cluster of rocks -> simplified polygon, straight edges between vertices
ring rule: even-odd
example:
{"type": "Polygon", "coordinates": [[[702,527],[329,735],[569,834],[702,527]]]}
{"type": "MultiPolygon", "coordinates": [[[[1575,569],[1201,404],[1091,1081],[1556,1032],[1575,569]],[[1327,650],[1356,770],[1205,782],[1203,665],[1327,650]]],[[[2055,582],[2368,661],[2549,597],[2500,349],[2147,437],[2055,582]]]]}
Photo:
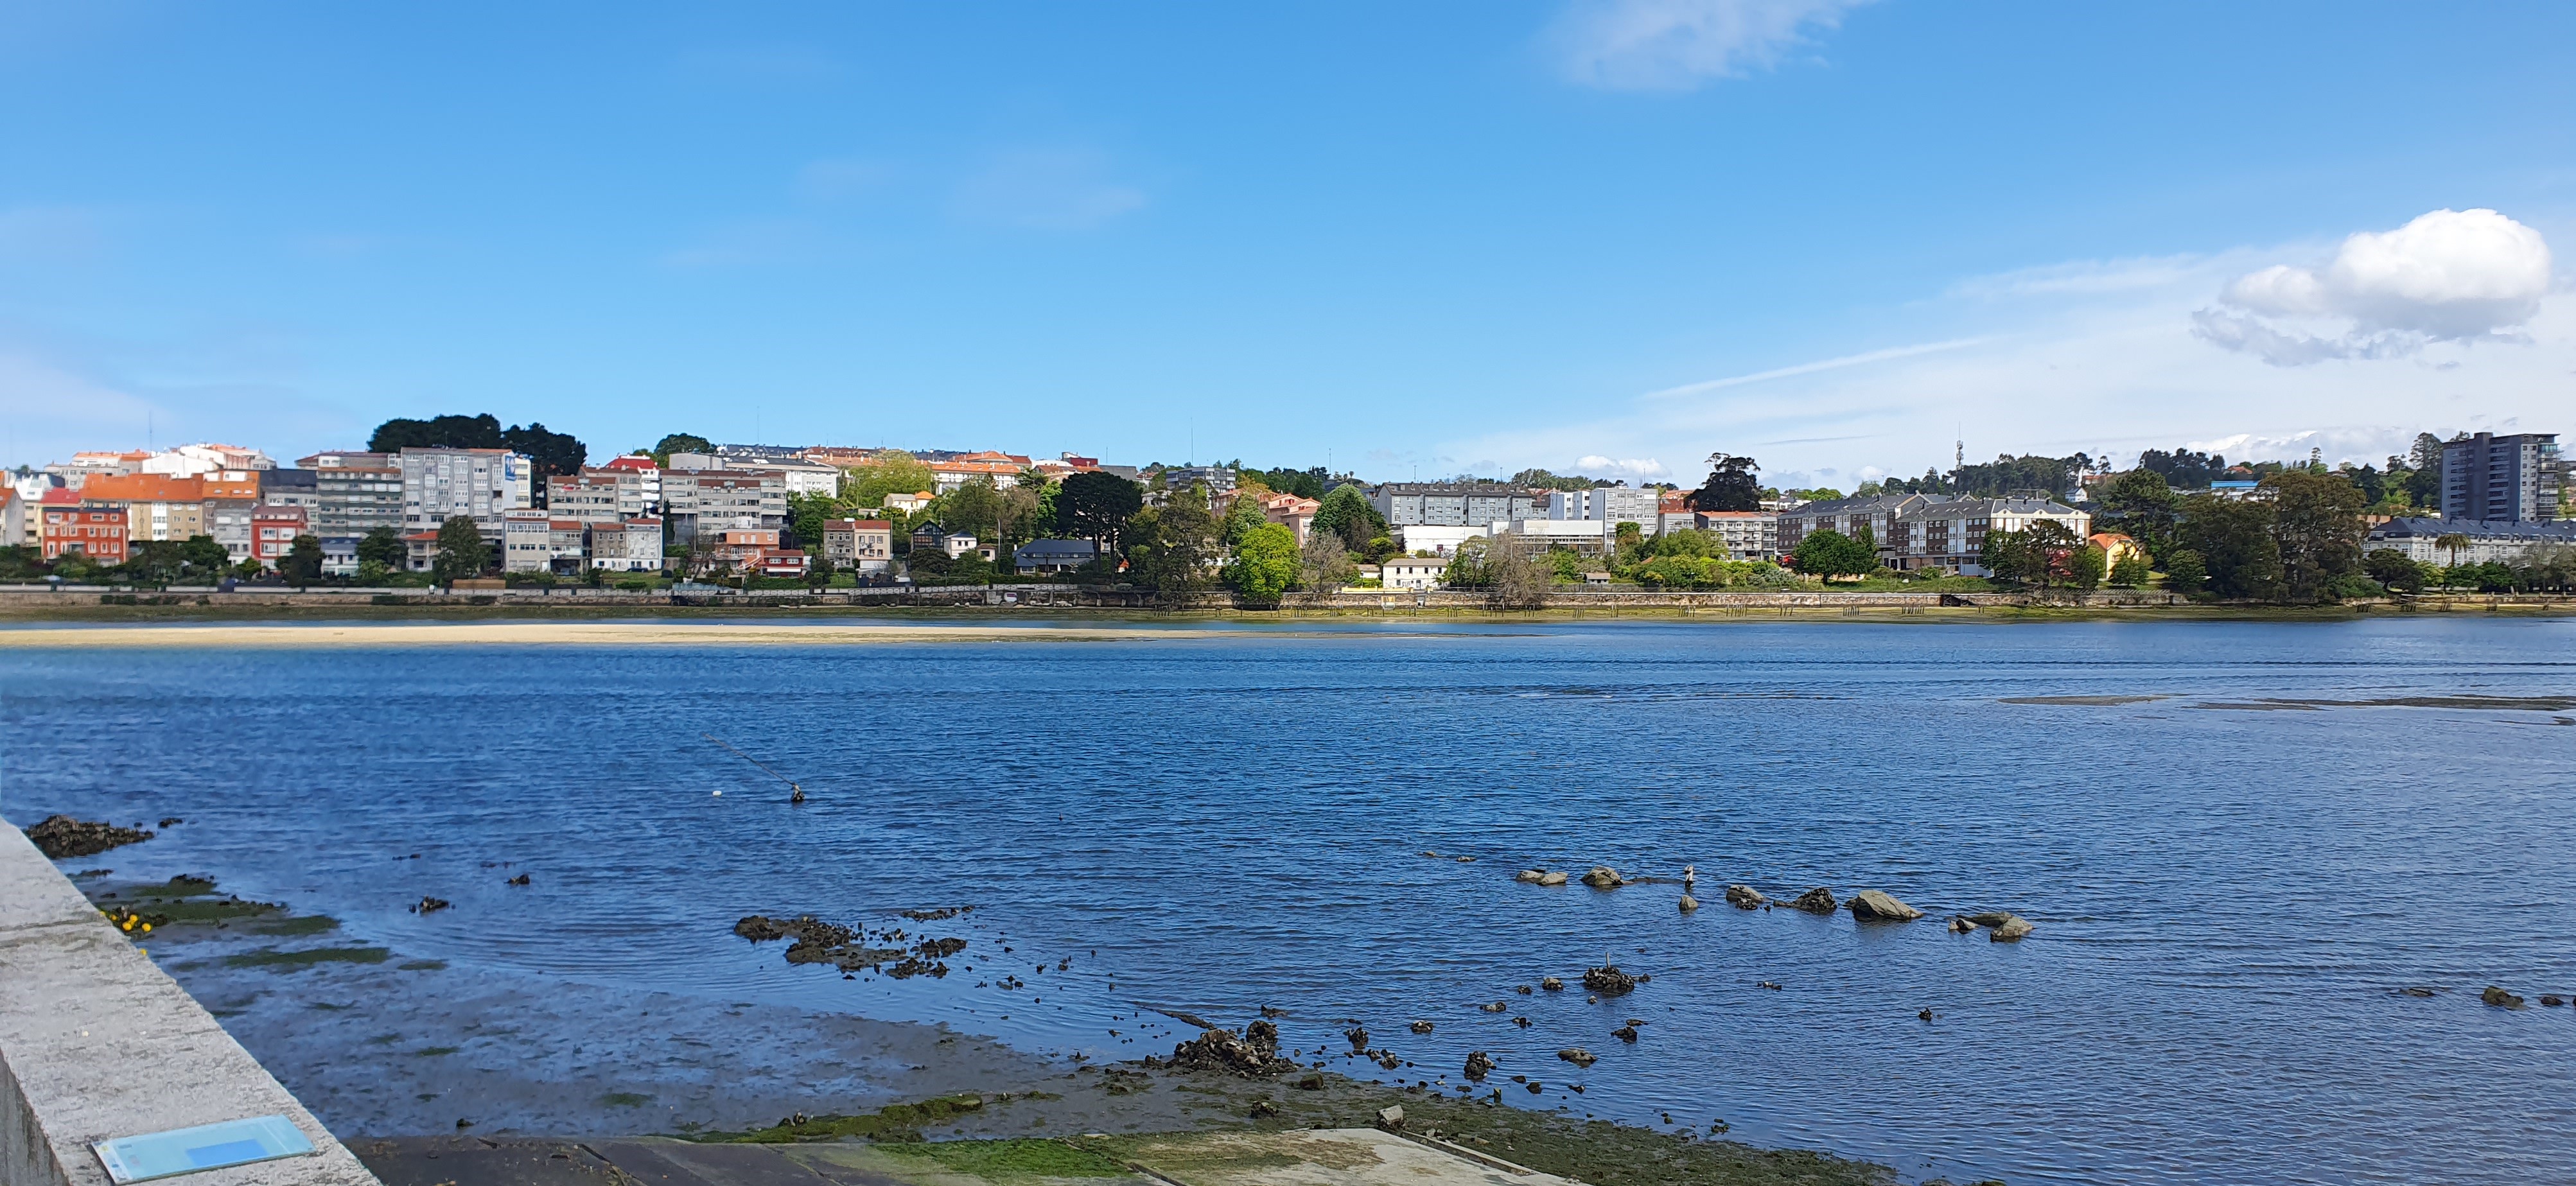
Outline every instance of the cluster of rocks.
{"type": "Polygon", "coordinates": [[[1515,880],[1522,883],[1550,886],[1561,886],[1567,884],[1569,878],[1565,872],[1532,868],[1521,871],[1515,875],[1515,880]]]}
{"type": "Polygon", "coordinates": [[[420,901],[409,907],[409,911],[416,914],[425,915],[449,908],[452,904],[447,900],[425,895],[420,901]]]}
{"type": "Polygon", "coordinates": [[[1587,989],[1602,996],[1619,996],[1633,991],[1642,979],[1623,971],[1615,966],[1606,965],[1585,970],[1581,981],[1587,989]]]}
{"type": "MultiPolygon", "coordinates": [[[[2479,998],[2484,1005],[2510,1009],[2524,1009],[2527,1003],[2524,997],[2494,985],[2484,987],[2479,998]]],[[[2566,999],[2554,994],[2544,994],[2539,997],[2539,1003],[2545,1007],[2559,1007],[2568,1004],[2566,999]]],[[[2410,990],[2409,995],[2432,995],[2428,989],[2418,993],[2410,990]]]]}
{"type": "Polygon", "coordinates": [[[83,821],[64,814],[55,814],[23,830],[45,857],[56,859],[90,856],[121,846],[151,839],[157,833],[139,828],[126,828],[103,822],[83,821]]]}
{"type": "Polygon", "coordinates": [[[1497,1065],[1485,1051],[1477,1050],[1467,1054],[1463,1073],[1470,1081],[1482,1081],[1497,1065]]]}
{"type": "Polygon", "coordinates": [[[1993,911],[1953,917],[1949,928],[1956,933],[1970,933],[1980,927],[1988,928],[1990,942],[2015,942],[2031,933],[2036,928],[2029,921],[2011,912],[1993,911]]]}
{"type": "Polygon", "coordinates": [[[1169,1060],[1144,1059],[1146,1066],[1195,1071],[1215,1071],[1247,1078],[1270,1078],[1285,1072],[1304,1069],[1300,1063],[1279,1055],[1279,1035],[1276,1026],[1265,1019],[1249,1023],[1240,1037],[1229,1029],[1209,1028],[1196,1038],[1177,1044],[1169,1060]]]}
{"type": "Polygon", "coordinates": [[[910,946],[873,946],[869,943],[900,943],[909,937],[899,929],[884,931],[872,936],[861,930],[806,915],[787,920],[752,914],[738,921],[733,932],[754,943],[785,939],[793,940],[784,956],[790,964],[828,964],[847,974],[871,968],[898,980],[921,975],[943,978],[950,972],[944,959],[965,949],[968,941],[957,937],[927,938],[910,946]]]}

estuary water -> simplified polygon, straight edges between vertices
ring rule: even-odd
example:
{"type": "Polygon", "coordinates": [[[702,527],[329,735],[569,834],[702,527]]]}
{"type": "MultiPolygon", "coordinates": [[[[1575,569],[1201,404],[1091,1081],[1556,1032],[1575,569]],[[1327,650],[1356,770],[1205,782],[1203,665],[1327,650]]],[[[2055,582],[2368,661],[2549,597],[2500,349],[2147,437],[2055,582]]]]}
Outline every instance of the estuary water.
{"type": "Polygon", "coordinates": [[[186,818],[157,841],[65,867],[143,860],[213,873],[230,889],[340,916],[346,934],[469,967],[937,1022],[1067,1056],[1138,1058],[1194,1031],[1138,1003],[1238,1027],[1270,1005],[1288,1042],[1344,1073],[1456,1086],[1467,1051],[1488,1051],[1507,1102],[1887,1160],[1909,1175],[2073,1183],[2576,1182],[2576,1008],[2539,1004],[2576,991],[2576,726],[2576,621],[2447,618],[2386,621],[1990,624],[1678,623],[1224,628],[1180,640],[720,648],[0,651],[6,817],[186,818]],[[780,912],[899,927],[897,911],[973,904],[972,915],[915,929],[968,939],[945,979],[849,979],[733,937],[737,917],[780,912]],[[1813,886],[1889,891],[1930,916],[1901,926],[1725,905],[1730,881],[1785,899],[1813,886]],[[1602,961],[1653,978],[1623,998],[1519,989],[1602,961]],[[1650,881],[1609,891],[1516,884],[1515,870],[1601,865],[1650,881]],[[2038,924],[2018,945],[1945,930],[1949,914],[2000,908],[2038,924]],[[1413,1065],[1392,1071],[1344,1057],[1354,1021],[1413,1065]],[[806,804],[704,734],[724,739],[804,785],[806,804]],[[2479,1002],[2490,983],[2530,999],[2518,1011],[2479,1002]],[[1678,910],[1683,867],[1697,867],[1699,910],[1678,910]],[[455,909],[406,914],[427,893],[455,909]]]}

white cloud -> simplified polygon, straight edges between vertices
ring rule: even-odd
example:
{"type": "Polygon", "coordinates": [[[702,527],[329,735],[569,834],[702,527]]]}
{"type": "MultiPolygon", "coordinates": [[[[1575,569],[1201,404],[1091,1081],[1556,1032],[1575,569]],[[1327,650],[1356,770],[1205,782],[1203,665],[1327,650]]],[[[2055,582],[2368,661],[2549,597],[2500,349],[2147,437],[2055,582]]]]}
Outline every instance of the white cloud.
{"type": "Polygon", "coordinates": [[[2239,276],[2223,288],[2218,307],[2194,311],[2194,331],[2202,340],[2282,366],[2301,366],[2332,359],[2390,359],[2414,356],[2431,342],[2517,341],[2553,284],[2551,251],[2539,232],[2491,209],[2430,211],[2394,231],[2354,233],[2322,267],[2269,266],[2239,276]]]}
{"type": "Polygon", "coordinates": [[[1603,455],[1585,455],[1576,461],[1574,471],[1588,476],[1655,480],[1663,477],[1669,472],[1661,462],[1652,458],[1638,458],[1618,459],[1603,455]]]}
{"type": "Polygon", "coordinates": [[[1621,90],[1688,90],[1714,78],[1740,78],[1776,66],[1787,53],[1809,43],[1811,34],[1836,29],[1845,13],[1869,0],[1578,0],[1559,20],[1553,32],[1568,76],[1585,85],[1621,90]]]}
{"type": "Polygon", "coordinates": [[[996,153],[957,187],[950,206],[951,213],[965,221],[1026,229],[1059,230],[1087,229],[1143,207],[1148,199],[1141,187],[1114,179],[1107,154],[1088,148],[1025,148],[996,153]]]}
{"type": "MultiPolygon", "coordinates": [[[[1443,453],[1499,458],[1508,468],[1555,464],[1569,438],[1608,458],[1727,452],[1757,456],[1773,484],[1835,484],[1828,472],[1920,475],[1927,467],[1950,468],[1957,439],[1972,462],[2002,453],[2087,454],[2131,460],[2140,449],[2226,446],[2230,459],[2302,458],[2319,447],[2327,461],[2379,462],[2424,430],[2446,436],[2519,420],[2538,430],[2563,430],[2569,377],[2576,374],[2576,292],[2539,292],[2514,324],[2528,346],[2498,351],[2492,336],[2434,338],[2442,312],[2399,323],[2381,310],[2373,332],[2408,324],[2422,337],[2401,356],[2373,362],[2362,349],[2301,347],[2288,320],[2257,319],[2254,329],[2283,335],[2270,350],[2315,349],[2317,366],[2267,366],[2262,352],[2213,350],[2192,317],[2212,293],[2283,258],[2334,256],[2332,243],[2137,260],[2080,261],[1964,280],[1871,322],[1874,341],[1818,336],[1808,355],[1660,359],[1640,364],[1674,375],[1741,372],[1728,379],[1592,392],[1593,416],[1440,442],[1443,453]]],[[[1696,466],[1682,466],[1674,480],[1689,482],[1696,466]]],[[[2419,284],[2411,291],[2461,291],[2419,284]]]]}

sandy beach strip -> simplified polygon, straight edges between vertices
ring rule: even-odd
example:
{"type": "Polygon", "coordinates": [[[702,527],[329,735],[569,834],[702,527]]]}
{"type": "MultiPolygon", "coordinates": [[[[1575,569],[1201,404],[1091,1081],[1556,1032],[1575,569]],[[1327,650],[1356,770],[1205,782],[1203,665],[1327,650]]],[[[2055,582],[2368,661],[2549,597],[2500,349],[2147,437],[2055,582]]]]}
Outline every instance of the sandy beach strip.
{"type": "Polygon", "coordinates": [[[267,648],[278,649],[476,645],[677,646],[832,646],[861,644],[1176,640],[1227,637],[1231,632],[1189,628],[1031,627],[958,625],[599,622],[409,622],[264,625],[74,626],[0,630],[0,648],[98,649],[103,648],[267,648]]]}

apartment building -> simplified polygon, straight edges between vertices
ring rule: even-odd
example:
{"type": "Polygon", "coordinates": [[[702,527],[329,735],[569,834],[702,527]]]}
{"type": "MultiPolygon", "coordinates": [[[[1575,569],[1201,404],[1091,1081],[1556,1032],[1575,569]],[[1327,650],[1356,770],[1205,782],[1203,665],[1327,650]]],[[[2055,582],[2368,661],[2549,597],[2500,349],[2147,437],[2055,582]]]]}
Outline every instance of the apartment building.
{"type": "Polygon", "coordinates": [[[296,537],[310,534],[308,513],[305,507],[262,503],[254,506],[250,511],[251,539],[250,557],[266,567],[276,568],[289,552],[296,537]]]}
{"type": "Polygon", "coordinates": [[[1864,529],[1882,543],[1892,536],[1899,511],[1930,501],[1930,496],[1915,494],[1871,496],[1812,502],[1778,515],[1775,544],[1780,554],[1793,552],[1806,535],[1828,530],[1856,539],[1864,529]]]}
{"type": "Polygon", "coordinates": [[[71,553],[83,553],[101,565],[123,564],[128,556],[128,514],[123,508],[89,507],[68,501],[48,501],[41,509],[42,518],[40,539],[41,557],[49,562],[71,553]]]}
{"type": "Polygon", "coordinates": [[[1776,560],[1781,554],[1779,546],[1779,515],[1757,511],[1712,511],[1708,512],[1687,512],[1688,529],[1706,532],[1717,539],[1723,548],[1727,559],[1739,561],[1776,560]]]}
{"type": "Polygon", "coordinates": [[[328,451],[298,459],[297,466],[313,473],[316,496],[312,523],[317,534],[361,536],[377,528],[401,529],[404,525],[403,472],[395,455],[361,451],[328,451]]]}
{"type": "Polygon", "coordinates": [[[2021,532],[2044,520],[2057,523],[2079,541],[2091,536],[2091,514],[2047,498],[1913,497],[1879,536],[1879,557],[1889,567],[1901,570],[1941,568],[1972,576],[1990,575],[1982,563],[1984,537],[1989,531],[2021,532]]]}
{"type": "Polygon", "coordinates": [[[1545,519],[1547,500],[1526,489],[1499,482],[1468,482],[1460,483],[1386,483],[1372,495],[1372,504],[1391,527],[1411,525],[1484,528],[1518,519],[1545,519]]]}
{"type": "Polygon", "coordinates": [[[1307,545],[1312,519],[1320,508],[1320,501],[1285,492],[1278,492],[1262,496],[1261,504],[1266,522],[1290,527],[1300,548],[1307,545]]]}
{"type": "Polygon", "coordinates": [[[2370,528],[2363,545],[2364,551],[2394,550],[2419,563],[2445,565],[2496,563],[2519,564],[2535,549],[2548,546],[2576,547],[2576,520],[2539,521],[2455,521],[2447,518],[2411,517],[2389,520],[2370,528]],[[2461,537],[2458,547],[2444,547],[2439,541],[2452,536],[2461,537]]]}
{"type": "Polygon", "coordinates": [[[692,542],[701,531],[760,530],[775,531],[784,525],[787,512],[785,476],[771,471],[733,470],[685,470],[674,468],[662,472],[663,517],[670,521],[673,537],[680,542],[692,542]]]}
{"type": "Polygon", "coordinates": [[[195,535],[207,534],[205,484],[200,478],[140,473],[127,475],[103,474],[90,476],[78,493],[82,505],[126,510],[129,541],[183,541],[195,535]]]}
{"type": "Polygon", "coordinates": [[[588,564],[591,568],[616,571],[657,571],[663,566],[664,545],[662,519],[646,517],[613,522],[593,522],[589,524],[588,564]]]}
{"type": "Polygon", "coordinates": [[[1662,492],[1654,489],[1612,486],[1573,491],[1548,492],[1545,518],[1560,521],[1589,520],[1615,524],[1621,522],[1636,523],[1646,534],[1655,534],[1661,527],[1659,512],[1662,492]]]}
{"type": "Polygon", "coordinates": [[[579,519],[554,516],[548,509],[521,509],[505,512],[502,539],[503,568],[505,572],[541,573],[578,570],[584,563],[589,524],[579,519]]]}
{"type": "Polygon", "coordinates": [[[470,517],[488,539],[503,534],[507,512],[531,507],[533,464],[527,456],[502,449],[405,448],[397,461],[402,472],[403,526],[411,531],[434,531],[449,518],[470,517]]]}
{"type": "Polygon", "coordinates": [[[303,468],[274,468],[257,472],[262,502],[269,505],[296,506],[306,509],[309,518],[318,512],[320,502],[317,470],[303,468]]]}
{"type": "Polygon", "coordinates": [[[203,509],[205,533],[223,545],[234,564],[252,558],[254,538],[253,511],[261,503],[256,471],[228,470],[201,475],[198,479],[204,496],[203,509]]]}
{"type": "Polygon", "coordinates": [[[1203,484],[1212,498],[1231,494],[1238,486],[1238,475],[1234,469],[1218,466],[1187,466],[1168,469],[1161,473],[1157,484],[1164,490],[1179,491],[1203,484]]]}
{"type": "Polygon", "coordinates": [[[2494,434],[2483,432],[2443,445],[2441,517],[2448,522],[2545,522],[2559,518],[2563,496],[2564,472],[2555,433],[2494,434]]]}
{"type": "Polygon", "coordinates": [[[822,558],[837,567],[864,571],[884,571],[890,567],[893,559],[891,521],[872,519],[837,519],[824,522],[820,542],[822,558]]]}
{"type": "Polygon", "coordinates": [[[623,471],[599,467],[584,467],[579,473],[550,475],[545,480],[548,512],[556,516],[592,523],[616,522],[644,511],[641,502],[641,476],[630,470],[623,471]]]}

